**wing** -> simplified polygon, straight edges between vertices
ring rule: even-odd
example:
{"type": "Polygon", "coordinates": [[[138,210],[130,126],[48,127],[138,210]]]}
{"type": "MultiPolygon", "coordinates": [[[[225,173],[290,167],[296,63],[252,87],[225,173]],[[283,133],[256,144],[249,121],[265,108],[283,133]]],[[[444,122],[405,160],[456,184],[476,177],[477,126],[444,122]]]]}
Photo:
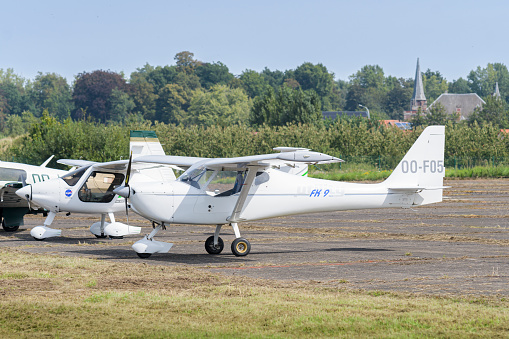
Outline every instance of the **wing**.
{"type": "Polygon", "coordinates": [[[78,159],[60,159],[56,161],[58,162],[57,163],[63,164],[74,167],[81,167],[93,165],[98,163],[96,162],[78,159]]]}
{"type": "Polygon", "coordinates": [[[192,157],[179,156],[157,155],[149,155],[145,156],[140,156],[135,159],[133,159],[133,163],[145,163],[160,164],[185,168],[188,168],[199,162],[206,160],[210,160],[210,158],[192,157]]]}
{"type": "Polygon", "coordinates": [[[213,169],[222,167],[223,168],[228,168],[237,169],[244,168],[248,166],[269,167],[276,163],[298,162],[308,164],[316,164],[338,162],[342,162],[343,160],[326,154],[305,150],[299,150],[297,151],[290,151],[278,153],[229,158],[223,158],[211,159],[203,163],[205,167],[213,169]]]}

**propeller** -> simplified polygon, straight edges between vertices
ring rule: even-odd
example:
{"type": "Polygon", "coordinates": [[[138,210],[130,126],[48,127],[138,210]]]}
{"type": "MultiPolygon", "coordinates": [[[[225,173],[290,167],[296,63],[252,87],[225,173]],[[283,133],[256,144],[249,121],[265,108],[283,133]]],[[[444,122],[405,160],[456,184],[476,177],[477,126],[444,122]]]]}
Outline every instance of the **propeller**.
{"type": "Polygon", "coordinates": [[[128,199],[130,196],[130,192],[129,181],[131,173],[132,157],[132,150],[129,159],[129,161],[126,173],[126,177],[124,186],[128,188],[128,193],[126,198],[125,196],[125,203],[126,213],[127,223],[129,226],[128,207],[128,199]]]}
{"type": "Polygon", "coordinates": [[[30,194],[25,194],[25,199],[27,200],[28,208],[31,209],[31,205],[32,191],[32,185],[28,185],[26,182],[26,176],[24,173],[21,177],[22,187],[30,186],[30,194]]]}

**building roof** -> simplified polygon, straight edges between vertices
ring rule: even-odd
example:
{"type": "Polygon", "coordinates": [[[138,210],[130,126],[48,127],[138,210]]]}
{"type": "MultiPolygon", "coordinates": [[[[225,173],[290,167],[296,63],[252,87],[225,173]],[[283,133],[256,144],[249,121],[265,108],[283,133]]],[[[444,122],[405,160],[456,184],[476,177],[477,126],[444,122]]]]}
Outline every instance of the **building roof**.
{"type": "Polygon", "coordinates": [[[431,108],[439,102],[445,109],[448,114],[459,113],[462,120],[467,119],[476,107],[482,107],[486,102],[475,93],[461,94],[443,93],[428,107],[431,108]]]}
{"type": "Polygon", "coordinates": [[[426,99],[425,95],[424,94],[424,90],[422,80],[422,75],[420,70],[419,57],[417,60],[417,64],[415,77],[414,84],[414,89],[412,98],[412,102],[421,101],[425,101],[426,99]]]}

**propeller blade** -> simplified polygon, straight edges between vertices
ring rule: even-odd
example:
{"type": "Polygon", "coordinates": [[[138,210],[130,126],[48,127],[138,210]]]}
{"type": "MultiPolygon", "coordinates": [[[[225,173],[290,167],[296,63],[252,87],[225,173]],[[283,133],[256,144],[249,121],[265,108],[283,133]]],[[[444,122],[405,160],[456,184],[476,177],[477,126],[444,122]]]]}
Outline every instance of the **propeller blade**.
{"type": "Polygon", "coordinates": [[[131,173],[132,156],[132,152],[131,152],[127,169],[126,174],[125,186],[129,187],[128,186],[128,185],[131,173]]]}
{"type": "Polygon", "coordinates": [[[26,198],[29,210],[31,209],[31,205],[32,193],[32,185],[28,185],[30,186],[30,194],[26,194],[25,197],[26,198]]]}
{"type": "Polygon", "coordinates": [[[130,192],[129,181],[131,173],[132,155],[132,150],[131,152],[127,169],[126,173],[125,188],[126,186],[129,190],[129,192],[127,197],[125,197],[125,205],[126,213],[127,225],[129,226],[128,206],[128,197],[130,196],[130,192]]]}

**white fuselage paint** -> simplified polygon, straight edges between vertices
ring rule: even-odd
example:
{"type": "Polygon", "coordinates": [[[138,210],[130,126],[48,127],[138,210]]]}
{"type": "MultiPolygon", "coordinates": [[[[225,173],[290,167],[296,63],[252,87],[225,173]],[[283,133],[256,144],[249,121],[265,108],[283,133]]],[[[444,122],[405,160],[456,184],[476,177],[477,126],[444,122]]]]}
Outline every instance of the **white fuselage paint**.
{"type": "MultiPolygon", "coordinates": [[[[399,207],[410,207],[418,197],[421,193],[391,192],[384,183],[374,184],[362,184],[338,182],[297,176],[274,170],[267,170],[269,180],[258,185],[254,183],[251,187],[239,221],[249,221],[298,214],[372,208],[399,207]]],[[[163,183],[146,183],[137,186],[134,182],[132,186],[134,193],[129,197],[136,212],[146,218],[157,222],[197,224],[223,224],[228,223],[238,197],[238,193],[230,196],[216,197],[210,192],[206,192],[179,181],[163,183]]]]}
{"type": "Polygon", "coordinates": [[[92,171],[93,170],[89,168],[75,186],[68,185],[62,178],[48,180],[37,184],[31,189],[27,186],[28,193],[31,193],[33,203],[50,211],[58,213],[62,211],[74,213],[112,213],[125,211],[125,198],[116,196],[109,202],[84,202],[79,199],[78,192],[92,171]]]}

